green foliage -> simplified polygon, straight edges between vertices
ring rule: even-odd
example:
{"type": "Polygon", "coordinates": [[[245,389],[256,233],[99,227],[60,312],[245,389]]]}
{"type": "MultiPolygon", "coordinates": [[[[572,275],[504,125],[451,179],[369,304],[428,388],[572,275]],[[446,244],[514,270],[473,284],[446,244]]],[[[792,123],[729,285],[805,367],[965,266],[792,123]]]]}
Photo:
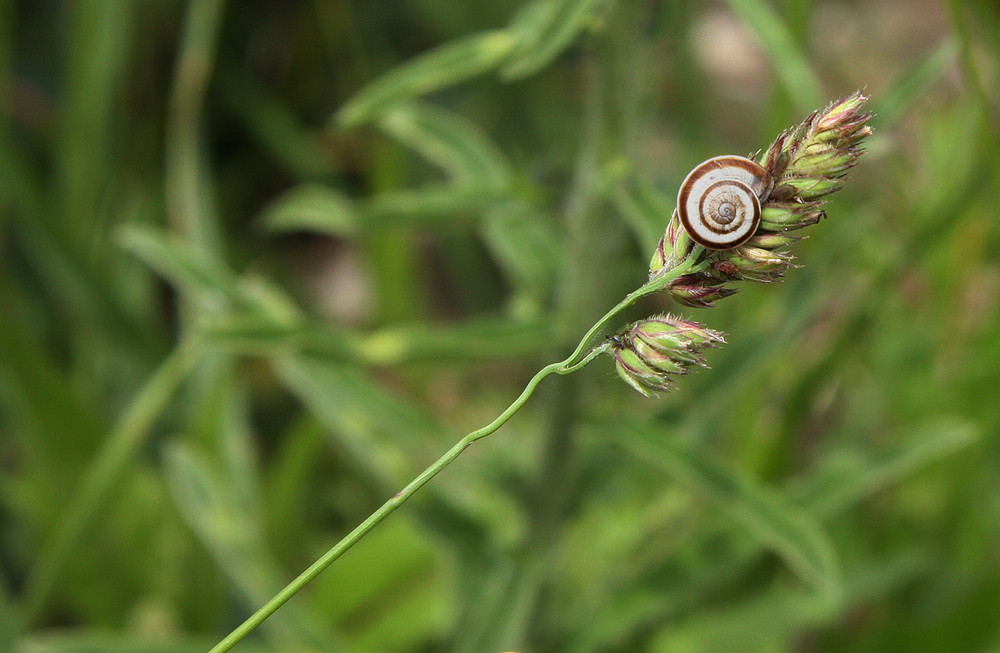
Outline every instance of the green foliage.
{"type": "Polygon", "coordinates": [[[239,651],[773,651],[994,650],[1000,641],[996,620],[1000,401],[1000,232],[995,199],[1000,191],[999,15],[988,2],[926,4],[734,0],[721,4],[562,0],[263,3],[94,1],[0,4],[0,583],[0,651],[205,651],[466,433],[494,419],[538,368],[566,356],[588,325],[644,279],[683,174],[709,155],[749,153],[826,102],[863,87],[876,114],[868,152],[796,253],[800,265],[783,283],[750,287],[711,310],[682,309],[660,297],[643,302],[629,320],[670,309],[728,334],[725,346],[705,352],[712,369],[678,379],[678,389],[654,401],[634,394],[602,359],[571,376],[551,378],[499,432],[478,443],[239,645],[239,651]]]}
{"type": "Polygon", "coordinates": [[[661,438],[648,424],[626,424],[619,427],[626,447],[634,448],[638,456],[654,462],[663,468],[681,484],[710,499],[729,513],[734,521],[745,527],[761,545],[780,555],[795,572],[820,592],[835,599],[840,592],[840,573],[838,561],[832,545],[820,526],[809,514],[801,511],[784,496],[759,485],[734,470],[727,468],[700,451],[683,447],[676,439],[661,438]]]}

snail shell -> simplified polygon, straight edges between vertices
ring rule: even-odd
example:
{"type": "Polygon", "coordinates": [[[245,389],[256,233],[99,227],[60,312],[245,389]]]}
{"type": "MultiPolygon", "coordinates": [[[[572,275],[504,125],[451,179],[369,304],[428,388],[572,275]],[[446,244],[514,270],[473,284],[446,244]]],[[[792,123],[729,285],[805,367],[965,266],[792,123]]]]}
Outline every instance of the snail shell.
{"type": "Polygon", "coordinates": [[[726,155],[709,159],[694,168],[686,177],[680,187],[677,204],[680,222],[693,241],[709,249],[728,249],[736,247],[750,239],[756,231],[761,217],[761,203],[766,200],[773,186],[773,179],[762,166],[745,157],[726,155]]]}

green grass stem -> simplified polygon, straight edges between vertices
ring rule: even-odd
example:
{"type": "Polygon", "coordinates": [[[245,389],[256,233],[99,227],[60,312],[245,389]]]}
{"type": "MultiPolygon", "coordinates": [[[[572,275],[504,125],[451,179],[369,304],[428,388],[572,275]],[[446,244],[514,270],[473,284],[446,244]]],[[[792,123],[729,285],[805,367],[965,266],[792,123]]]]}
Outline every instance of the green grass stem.
{"type": "Polygon", "coordinates": [[[541,381],[552,374],[570,374],[585,366],[605,350],[606,342],[588,349],[596,335],[617,315],[640,298],[666,286],[672,280],[688,271],[693,263],[690,257],[669,272],[633,291],[589,328],[567,359],[544,366],[529,380],[519,396],[490,423],[466,435],[324,554],[216,645],[209,653],[220,653],[230,650],[335,561],[404,503],[423,486],[450,464],[473,443],[495,432],[513,416],[530,398],[541,381]]]}

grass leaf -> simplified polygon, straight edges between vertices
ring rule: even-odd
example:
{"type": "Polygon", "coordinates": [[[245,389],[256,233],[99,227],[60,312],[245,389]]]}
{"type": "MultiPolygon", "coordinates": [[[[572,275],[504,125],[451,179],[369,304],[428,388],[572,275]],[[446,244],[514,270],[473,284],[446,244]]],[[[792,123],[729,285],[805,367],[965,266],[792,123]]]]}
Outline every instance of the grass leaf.
{"type": "Polygon", "coordinates": [[[130,251],[183,292],[197,298],[206,313],[220,313],[232,308],[260,312],[278,321],[298,319],[299,311],[292,300],[278,287],[258,277],[241,278],[212,255],[189,244],[174,234],[147,227],[127,226],[119,231],[120,242],[124,248],[130,251]]]}
{"type": "Polygon", "coordinates": [[[305,183],[292,188],[280,195],[262,210],[260,218],[269,230],[277,232],[299,230],[303,229],[338,237],[352,237],[358,233],[361,222],[361,218],[353,201],[345,194],[333,188],[313,183],[305,183]]]}
{"type": "Polygon", "coordinates": [[[349,452],[356,462],[368,470],[380,470],[374,476],[388,487],[405,478],[412,470],[413,459],[403,454],[407,451],[414,452],[423,444],[442,440],[442,430],[425,413],[401,398],[386,391],[362,370],[327,360],[303,356],[287,356],[274,361],[276,370],[283,383],[328,429],[335,442],[349,452]]]}
{"type": "Polygon", "coordinates": [[[380,122],[381,127],[400,141],[416,150],[429,161],[443,168],[456,182],[477,184],[489,187],[502,187],[508,185],[512,175],[511,166],[500,149],[481,128],[456,113],[429,105],[413,103],[397,108],[386,115],[380,122]]]}
{"type": "Polygon", "coordinates": [[[799,497],[801,503],[822,516],[835,514],[876,493],[909,477],[931,463],[940,460],[975,444],[980,439],[977,430],[969,423],[957,420],[936,420],[911,431],[892,448],[871,460],[866,460],[841,452],[828,457],[827,469],[819,472],[811,479],[809,492],[799,497]]]}
{"type": "Polygon", "coordinates": [[[392,367],[415,362],[502,359],[539,352],[550,346],[555,335],[551,326],[545,321],[521,321],[504,318],[483,318],[453,324],[435,325],[420,323],[388,327],[363,334],[319,322],[305,321],[294,323],[278,322],[257,314],[230,314],[205,320],[199,326],[199,332],[210,343],[234,352],[253,355],[282,356],[294,353],[316,354],[375,366],[392,367]]]}
{"type": "Polygon", "coordinates": [[[822,107],[827,101],[823,90],[823,86],[814,71],[809,58],[796,41],[783,17],[769,4],[763,0],[727,0],[728,5],[754,35],[774,69],[782,88],[792,98],[797,109],[805,113],[822,107]]]}
{"type": "Polygon", "coordinates": [[[512,193],[510,188],[488,184],[474,184],[456,185],[428,185],[410,190],[405,189],[386,191],[374,196],[362,205],[365,227],[386,229],[401,227],[442,228],[470,223],[478,223],[489,210],[511,199],[512,193]]]}
{"type": "Polygon", "coordinates": [[[484,237],[488,247],[514,287],[535,298],[545,298],[554,285],[562,265],[563,250],[560,244],[560,234],[550,216],[531,205],[521,202],[510,202],[491,211],[484,226],[484,237]]]}
{"type": "Polygon", "coordinates": [[[776,553],[806,582],[827,597],[836,597],[840,591],[840,570],[834,547],[819,522],[790,501],[784,494],[757,483],[736,469],[728,467],[705,453],[683,443],[652,424],[626,422],[621,425],[622,445],[637,456],[662,468],[680,484],[715,503],[764,545],[776,553]]]}
{"type": "Polygon", "coordinates": [[[516,80],[532,75],[546,66],[568,47],[593,17],[601,0],[535,0],[520,10],[509,27],[517,40],[517,45],[509,60],[501,69],[501,76],[508,80],[516,80]]]}
{"type": "Polygon", "coordinates": [[[335,117],[340,126],[346,128],[355,127],[375,119],[394,106],[483,73],[494,68],[508,56],[515,43],[511,34],[503,30],[494,30],[465,36],[437,47],[415,58],[388,71],[360,90],[339,110],[335,117]]]}
{"type": "Polygon", "coordinates": [[[880,125],[888,128],[894,126],[901,119],[905,112],[914,107],[918,100],[932,88],[955,64],[958,57],[958,49],[952,39],[944,39],[941,43],[902,75],[892,87],[881,92],[874,102],[874,111],[878,117],[880,125]]]}

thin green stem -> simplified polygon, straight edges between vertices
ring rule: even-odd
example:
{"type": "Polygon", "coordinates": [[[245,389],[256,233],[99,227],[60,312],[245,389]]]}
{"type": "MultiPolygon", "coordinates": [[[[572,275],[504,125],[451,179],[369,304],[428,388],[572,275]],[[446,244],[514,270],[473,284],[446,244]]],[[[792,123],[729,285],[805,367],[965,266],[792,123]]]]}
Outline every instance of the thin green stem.
{"type": "Polygon", "coordinates": [[[559,371],[562,363],[553,363],[539,370],[529,381],[522,392],[500,415],[487,425],[469,433],[433,463],[310,566],[224,639],[211,649],[210,653],[220,653],[229,650],[264,621],[280,607],[414,494],[418,490],[453,461],[474,442],[496,431],[524,404],[544,378],[559,371]]]}
{"type": "Polygon", "coordinates": [[[592,340],[607,324],[611,320],[623,310],[634,303],[642,297],[657,291],[661,289],[678,277],[692,270],[695,264],[695,256],[690,256],[668,272],[657,277],[630,293],[620,302],[597,321],[585,334],[574,351],[561,363],[563,370],[559,373],[566,373],[577,370],[583,365],[577,365],[577,360],[583,353],[592,340]]]}
{"type": "Polygon", "coordinates": [[[546,365],[530,379],[518,397],[490,423],[466,435],[446,452],[293,580],[215,646],[208,653],[222,653],[229,650],[255,629],[279,608],[405,502],[424,485],[451,463],[474,442],[495,432],[515,414],[532,395],[540,382],[552,374],[568,374],[580,369],[606,350],[606,343],[602,343],[584,354],[589,344],[601,329],[614,317],[641,297],[656,291],[692,268],[693,262],[691,256],[672,270],[648,282],[628,295],[594,324],[585,334],[573,352],[564,360],[546,365]]]}
{"type": "Polygon", "coordinates": [[[569,374],[578,370],[585,366],[595,358],[606,351],[608,348],[608,343],[606,342],[595,347],[585,356],[578,362],[568,365],[565,364],[561,365],[557,371],[561,375],[569,374]]]}

